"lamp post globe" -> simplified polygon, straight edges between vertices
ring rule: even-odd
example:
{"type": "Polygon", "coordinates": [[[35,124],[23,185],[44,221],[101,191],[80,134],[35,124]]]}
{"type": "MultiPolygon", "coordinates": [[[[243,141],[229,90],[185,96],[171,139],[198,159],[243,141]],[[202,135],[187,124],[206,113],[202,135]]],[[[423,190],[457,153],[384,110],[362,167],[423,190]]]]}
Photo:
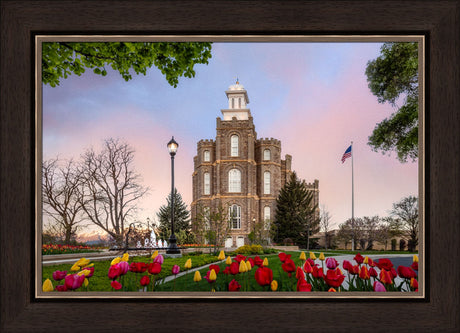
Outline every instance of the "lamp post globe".
{"type": "Polygon", "coordinates": [[[174,178],[174,157],[177,151],[179,144],[174,140],[173,136],[172,139],[168,142],[167,146],[171,157],[171,235],[170,235],[168,248],[166,252],[168,254],[180,254],[180,250],[177,246],[176,241],[177,243],[176,237],[174,231],[174,178]]]}

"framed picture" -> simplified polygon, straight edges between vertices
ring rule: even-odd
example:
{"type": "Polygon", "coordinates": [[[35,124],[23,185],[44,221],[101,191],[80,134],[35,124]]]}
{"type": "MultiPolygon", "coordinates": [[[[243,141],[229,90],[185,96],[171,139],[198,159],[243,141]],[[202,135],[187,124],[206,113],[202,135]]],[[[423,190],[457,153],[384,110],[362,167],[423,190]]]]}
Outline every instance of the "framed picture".
{"type": "MultiPolygon", "coordinates": [[[[36,35],[37,153],[36,298],[178,297],[187,298],[354,298],[424,298],[425,224],[424,134],[425,124],[425,36],[230,36],[48,36],[36,35]],[[384,52],[395,54],[391,60],[408,71],[404,107],[379,103],[370,90],[372,80],[380,82],[379,69],[372,72],[371,58],[383,58],[384,52]],[[414,120],[397,126],[405,126],[394,148],[399,157],[378,154],[378,145],[367,144],[372,126],[388,126],[382,114],[407,114],[406,108],[416,113],[414,120]],[[135,63],[151,60],[154,66],[145,75],[122,79],[105,63],[80,76],[76,66],[65,66],[71,53],[79,54],[73,61],[97,61],[103,58],[128,60],[143,54],[135,63]],[[169,74],[180,69],[180,61],[193,63],[197,75],[190,79],[169,74]],[[223,89],[217,89],[223,75],[233,69],[242,72],[223,89]],[[166,148],[167,134],[181,145],[170,157],[166,148]],[[224,90],[225,94],[214,133],[215,103],[224,90]],[[404,133],[413,131],[420,139],[400,148],[400,142],[409,140],[404,133]],[[295,196],[296,183],[311,197],[295,196]],[[170,207],[172,188],[176,189],[174,214],[170,207]],[[322,228],[327,213],[337,221],[322,228]],[[329,251],[320,233],[326,227],[329,251]],[[308,211],[284,209],[289,206],[308,207],[308,211]],[[75,242],[94,244],[96,238],[98,246],[70,245],[75,242]],[[161,57],[178,62],[160,64],[161,57]],[[182,56],[191,51],[195,52],[193,59],[182,56]],[[173,220],[176,242],[171,241],[173,220]],[[214,268],[216,280],[207,277],[214,268]],[[128,268],[116,273],[118,266],[128,268]],[[83,261],[79,268],[72,264],[83,261]],[[396,212],[386,215],[395,206],[396,212]]],[[[114,68],[122,63],[115,60],[109,64],[114,68]]],[[[126,69],[118,70],[123,78],[126,69]]]]}
{"type": "Polygon", "coordinates": [[[458,188],[458,155],[451,154],[458,145],[458,124],[452,121],[459,106],[458,81],[452,73],[458,73],[458,17],[458,2],[436,3],[419,3],[414,5],[349,3],[327,9],[333,2],[320,4],[299,2],[260,4],[236,8],[234,4],[184,2],[168,4],[154,2],[128,11],[120,2],[105,8],[107,16],[97,22],[92,20],[92,13],[102,9],[96,5],[84,3],[86,16],[75,22],[75,13],[80,13],[82,3],[48,4],[36,8],[25,2],[12,1],[2,5],[3,18],[2,25],[2,49],[7,50],[2,60],[2,101],[1,181],[2,208],[1,212],[2,262],[5,268],[2,272],[2,300],[2,330],[84,327],[76,317],[84,316],[92,321],[94,330],[102,330],[115,324],[111,321],[114,314],[124,317],[123,329],[147,329],[153,312],[157,329],[194,327],[198,329],[207,327],[211,319],[215,327],[228,327],[236,317],[251,316],[253,323],[235,323],[249,330],[262,320],[273,329],[283,326],[276,314],[291,317],[295,327],[324,329],[351,328],[348,316],[363,313],[358,329],[375,329],[376,319],[381,323],[378,329],[394,327],[392,320],[397,314],[401,328],[458,328],[458,303],[450,291],[459,274],[454,270],[455,256],[443,258],[446,268],[442,272],[431,266],[442,253],[458,253],[458,245],[455,241],[458,230],[452,221],[458,220],[458,188]],[[37,297],[36,255],[37,235],[34,224],[36,183],[35,159],[40,153],[35,145],[37,135],[34,102],[41,97],[33,94],[35,78],[33,74],[35,36],[59,33],[67,35],[126,35],[134,30],[136,35],[145,33],[170,38],[179,35],[237,36],[268,35],[285,37],[294,35],[354,36],[402,35],[423,36],[426,50],[425,104],[426,108],[425,149],[428,153],[420,170],[429,202],[424,203],[425,214],[424,289],[419,298],[391,300],[326,298],[281,299],[253,298],[220,299],[215,297],[194,299],[173,297],[145,299],[88,299],[78,294],[70,299],[49,299],[37,297]],[[320,315],[310,317],[307,324],[298,314],[299,309],[307,314],[317,310],[320,315]],[[19,264],[23,273],[13,280],[9,274],[19,264]],[[71,306],[76,316],[71,318],[65,315],[67,306],[71,306]],[[343,19],[352,8],[353,18],[343,19]],[[220,318],[222,313],[229,313],[229,319],[220,318]],[[422,318],[415,316],[419,312],[428,313],[422,318]],[[179,323],[173,313],[185,320],[179,323]],[[115,24],[117,18],[123,22],[122,26],[115,24]],[[446,314],[445,307],[453,313],[446,314]],[[54,319],[66,317],[65,321],[54,319]],[[26,18],[27,24],[20,24],[26,18]]]}

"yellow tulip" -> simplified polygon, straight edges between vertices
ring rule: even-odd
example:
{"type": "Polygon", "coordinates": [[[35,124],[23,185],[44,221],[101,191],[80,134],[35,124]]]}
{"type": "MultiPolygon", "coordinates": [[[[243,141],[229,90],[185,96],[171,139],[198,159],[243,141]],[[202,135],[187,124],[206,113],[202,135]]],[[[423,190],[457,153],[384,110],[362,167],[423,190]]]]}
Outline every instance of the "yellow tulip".
{"type": "Polygon", "coordinates": [[[88,267],[93,267],[94,265],[94,263],[90,263],[92,264],[85,266],[88,267]]]}
{"type": "Polygon", "coordinates": [[[216,273],[214,269],[212,269],[209,276],[209,280],[211,281],[215,281],[217,278],[217,277],[216,273]]]}
{"type": "Polygon", "coordinates": [[[128,262],[129,258],[129,254],[128,253],[124,253],[121,259],[121,261],[123,261],[128,262]]]}
{"type": "Polygon", "coordinates": [[[221,250],[218,257],[218,260],[224,260],[225,258],[225,254],[223,250],[221,250]]]}
{"type": "Polygon", "coordinates": [[[415,255],[413,257],[413,262],[418,262],[419,260],[418,261],[418,257],[419,256],[415,255]]]}
{"type": "Polygon", "coordinates": [[[80,266],[76,263],[71,267],[71,271],[76,271],[80,270],[80,266]]]}
{"type": "Polygon", "coordinates": [[[247,271],[250,271],[252,268],[251,263],[248,261],[247,260],[246,265],[247,271]]]}
{"type": "Polygon", "coordinates": [[[245,260],[241,260],[239,268],[239,272],[242,273],[246,272],[247,271],[247,267],[244,261],[245,260]]]}
{"type": "Polygon", "coordinates": [[[85,275],[85,277],[89,275],[91,272],[90,270],[85,270],[87,269],[83,270],[77,273],[79,275],[77,276],[85,275]]]}
{"type": "Polygon", "coordinates": [[[325,259],[324,253],[321,252],[318,258],[319,260],[324,261],[325,259]]]}
{"type": "Polygon", "coordinates": [[[306,258],[305,252],[302,251],[299,258],[300,260],[304,260],[305,262],[306,258]]]}
{"type": "Polygon", "coordinates": [[[201,279],[201,275],[199,271],[197,271],[199,270],[195,271],[194,278],[194,282],[198,282],[201,281],[202,277],[201,279]]]}
{"type": "Polygon", "coordinates": [[[310,259],[315,260],[316,258],[315,254],[312,252],[310,252],[310,259]]]}
{"type": "Polygon", "coordinates": [[[87,266],[90,262],[90,260],[85,258],[82,258],[78,260],[75,264],[76,265],[80,266],[78,267],[83,267],[87,266]]]}
{"type": "Polygon", "coordinates": [[[229,255],[226,260],[226,264],[229,265],[231,265],[232,261],[231,257],[229,255]]]}
{"type": "Polygon", "coordinates": [[[192,266],[192,261],[190,258],[185,262],[184,267],[186,269],[190,269],[192,266]]]}
{"type": "Polygon", "coordinates": [[[84,281],[84,286],[87,287],[89,283],[89,281],[86,277],[84,281]]]}
{"type": "Polygon", "coordinates": [[[264,267],[269,265],[268,260],[269,259],[265,258],[264,257],[263,264],[264,267]]]}
{"type": "Polygon", "coordinates": [[[278,282],[275,280],[273,280],[270,285],[272,291],[276,291],[278,287],[278,282]]]}
{"type": "Polygon", "coordinates": [[[43,292],[50,292],[54,290],[53,284],[52,283],[50,279],[46,279],[43,284],[42,288],[43,292]]]}
{"type": "Polygon", "coordinates": [[[119,261],[120,263],[122,258],[121,257],[117,257],[113,259],[111,263],[111,266],[119,263],[119,261]]]}
{"type": "Polygon", "coordinates": [[[155,251],[154,252],[151,257],[151,259],[154,259],[157,255],[158,257],[158,251],[157,250],[155,251]]]}

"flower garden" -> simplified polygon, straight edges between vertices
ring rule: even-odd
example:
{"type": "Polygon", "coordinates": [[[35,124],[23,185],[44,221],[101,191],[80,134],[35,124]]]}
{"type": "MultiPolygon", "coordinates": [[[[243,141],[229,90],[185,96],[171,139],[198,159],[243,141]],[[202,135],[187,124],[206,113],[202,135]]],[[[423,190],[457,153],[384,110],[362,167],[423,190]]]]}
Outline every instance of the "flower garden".
{"type": "Polygon", "coordinates": [[[66,254],[75,253],[83,253],[98,252],[103,249],[99,247],[95,247],[80,245],[71,245],[51,244],[43,244],[42,247],[42,255],[66,254]]]}
{"type": "Polygon", "coordinates": [[[109,261],[93,263],[88,259],[82,257],[66,270],[64,265],[57,267],[43,267],[43,292],[95,291],[132,291],[149,293],[162,291],[213,292],[310,292],[318,291],[325,292],[345,292],[362,291],[371,292],[418,291],[418,257],[414,255],[412,265],[394,267],[390,259],[382,258],[375,261],[368,257],[356,253],[352,262],[344,260],[341,266],[334,257],[326,257],[322,252],[317,256],[314,252],[310,252],[308,258],[304,252],[279,253],[274,255],[247,256],[240,254],[230,257],[221,251],[219,256],[205,255],[189,255],[179,258],[166,258],[156,250],[151,256],[130,258],[128,253],[109,261]]]}

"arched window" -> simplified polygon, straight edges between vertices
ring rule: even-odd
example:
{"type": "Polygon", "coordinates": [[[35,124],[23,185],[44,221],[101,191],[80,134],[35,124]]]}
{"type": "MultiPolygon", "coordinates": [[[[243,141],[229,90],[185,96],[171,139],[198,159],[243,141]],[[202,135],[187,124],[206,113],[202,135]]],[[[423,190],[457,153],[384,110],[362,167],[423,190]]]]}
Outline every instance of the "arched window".
{"type": "Polygon", "coordinates": [[[264,194],[270,194],[270,172],[266,171],[264,173],[264,194]]]}
{"type": "Polygon", "coordinates": [[[269,230],[270,228],[270,208],[269,206],[265,206],[264,209],[264,228],[265,230],[269,230]]]}
{"type": "Polygon", "coordinates": [[[232,135],[231,138],[231,156],[238,156],[238,143],[239,139],[237,135],[232,135]]]}
{"type": "Polygon", "coordinates": [[[238,98],[238,105],[241,110],[241,98],[238,98]]]}
{"type": "Polygon", "coordinates": [[[228,192],[233,192],[231,193],[237,192],[241,192],[241,174],[240,170],[236,169],[231,169],[228,174],[228,182],[229,186],[228,188],[228,192]]]}
{"type": "Polygon", "coordinates": [[[270,160],[271,158],[271,153],[269,149],[265,149],[264,152],[263,159],[266,160],[270,160]]]}
{"type": "Polygon", "coordinates": [[[205,174],[204,172],[204,195],[210,195],[210,175],[207,171],[205,174]]]}
{"type": "Polygon", "coordinates": [[[203,158],[205,162],[209,162],[210,160],[210,153],[207,149],[206,151],[205,149],[203,158]]]}
{"type": "Polygon", "coordinates": [[[234,98],[231,98],[231,101],[232,109],[234,109],[234,98]]]}
{"type": "Polygon", "coordinates": [[[229,207],[229,209],[230,225],[231,229],[241,229],[241,207],[235,204],[229,207]]]}

